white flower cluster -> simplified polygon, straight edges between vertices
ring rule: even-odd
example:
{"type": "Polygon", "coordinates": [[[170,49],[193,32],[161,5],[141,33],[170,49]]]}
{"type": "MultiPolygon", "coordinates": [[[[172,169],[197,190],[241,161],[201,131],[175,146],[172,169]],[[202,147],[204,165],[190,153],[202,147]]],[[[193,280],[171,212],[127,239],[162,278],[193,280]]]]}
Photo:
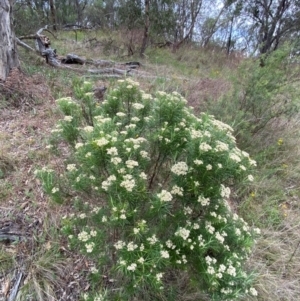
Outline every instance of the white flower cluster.
{"type": "Polygon", "coordinates": [[[132,192],[132,191],[135,186],[135,180],[134,180],[132,175],[128,174],[123,176],[123,180],[120,184],[120,186],[125,188],[128,192],[132,192]]]}
{"type": "Polygon", "coordinates": [[[252,175],[248,175],[248,180],[251,182],[253,182],[254,178],[252,175]]]}
{"type": "Polygon", "coordinates": [[[91,243],[85,244],[86,250],[87,253],[91,253],[93,250],[95,246],[95,243],[93,242],[89,242],[91,243]]]}
{"type": "Polygon", "coordinates": [[[140,257],[137,261],[141,264],[143,264],[145,261],[146,260],[142,257],[140,257]]]}
{"type": "Polygon", "coordinates": [[[160,251],[161,257],[166,259],[170,257],[169,252],[165,250],[162,250],[160,251]]]}
{"type": "Polygon", "coordinates": [[[112,156],[111,161],[114,165],[118,165],[119,164],[123,161],[122,160],[120,157],[113,157],[112,156]]]}
{"type": "Polygon", "coordinates": [[[139,82],[137,82],[131,79],[132,78],[127,78],[125,82],[130,85],[137,87],[141,86],[140,85],[139,82]]]}
{"type": "Polygon", "coordinates": [[[141,152],[140,150],[140,153],[141,157],[146,159],[150,159],[149,155],[147,151],[142,150],[141,152]]]}
{"type": "Polygon", "coordinates": [[[228,144],[225,143],[220,141],[216,141],[215,151],[217,152],[221,152],[228,151],[229,149],[229,148],[228,144]]]}
{"type": "Polygon", "coordinates": [[[75,149],[78,149],[84,146],[84,144],[80,142],[79,142],[75,144],[75,149]]]}
{"type": "Polygon", "coordinates": [[[175,263],[179,264],[183,264],[182,263],[186,264],[187,262],[186,255],[182,255],[181,257],[181,261],[180,259],[175,261],[177,262],[175,263]]]}
{"type": "Polygon", "coordinates": [[[51,130],[51,134],[52,132],[53,134],[56,133],[62,133],[63,131],[63,129],[62,129],[60,124],[56,126],[56,128],[51,130]]]}
{"type": "Polygon", "coordinates": [[[66,168],[68,171],[73,172],[71,171],[76,171],[77,170],[76,165],[77,164],[68,164],[66,168]]]}
{"type": "Polygon", "coordinates": [[[127,251],[131,251],[130,252],[135,250],[137,247],[138,249],[138,245],[134,244],[134,242],[129,242],[127,245],[127,251]]]}
{"type": "Polygon", "coordinates": [[[134,108],[137,110],[140,110],[144,108],[144,105],[139,103],[133,103],[132,106],[134,108]]]}
{"type": "Polygon", "coordinates": [[[87,126],[83,128],[84,131],[88,133],[90,133],[94,131],[94,127],[92,126],[87,126]]]}
{"type": "Polygon", "coordinates": [[[152,95],[144,92],[142,90],[142,99],[145,100],[151,100],[152,99],[152,95]]]}
{"type": "Polygon", "coordinates": [[[68,115],[64,117],[64,121],[69,122],[70,122],[74,119],[73,118],[72,116],[68,116],[68,115]]]}
{"type": "Polygon", "coordinates": [[[155,276],[157,281],[160,282],[163,277],[163,273],[157,273],[156,276],[155,276]]]}
{"type": "Polygon", "coordinates": [[[204,152],[207,152],[211,150],[212,148],[210,145],[205,142],[202,142],[199,147],[200,150],[204,152]]]}
{"type": "Polygon", "coordinates": [[[227,124],[224,123],[220,121],[215,119],[211,116],[210,115],[211,119],[211,123],[215,126],[220,130],[223,131],[227,131],[232,132],[234,131],[232,127],[227,124]]]}
{"type": "Polygon", "coordinates": [[[208,233],[213,234],[214,234],[215,230],[215,229],[211,224],[210,222],[207,222],[205,226],[205,230],[206,229],[208,233]]]}
{"type": "Polygon", "coordinates": [[[224,243],[225,238],[227,235],[228,234],[223,231],[221,235],[221,233],[217,231],[215,234],[216,239],[222,244],[224,243]]]}
{"type": "Polygon", "coordinates": [[[161,192],[157,194],[158,198],[163,202],[170,202],[172,199],[173,198],[171,193],[165,190],[162,190],[161,192]]]}
{"type": "Polygon", "coordinates": [[[176,195],[183,196],[183,188],[176,185],[174,185],[171,190],[171,194],[176,195]]]}
{"type": "Polygon", "coordinates": [[[210,203],[210,199],[208,198],[206,198],[201,195],[202,196],[199,196],[197,201],[203,206],[208,206],[210,203]]]}
{"type": "Polygon", "coordinates": [[[232,293],[233,292],[231,288],[222,288],[220,291],[222,294],[227,295],[232,293]]]}
{"type": "Polygon", "coordinates": [[[209,170],[207,171],[212,170],[212,166],[213,165],[209,164],[206,166],[206,170],[209,170]]]}
{"type": "Polygon", "coordinates": [[[59,190],[59,188],[57,187],[53,187],[51,191],[52,194],[54,194],[58,192],[59,190]]]}
{"type": "Polygon", "coordinates": [[[137,264],[135,263],[130,264],[127,268],[127,270],[131,271],[135,271],[137,267],[137,264]]]}
{"type": "Polygon", "coordinates": [[[139,138],[129,138],[124,140],[125,144],[130,146],[134,148],[135,149],[136,149],[140,148],[141,144],[147,142],[147,140],[146,139],[142,137],[137,137],[139,138]]]}
{"type": "Polygon", "coordinates": [[[125,126],[126,130],[127,129],[133,128],[132,129],[136,128],[136,124],[131,124],[133,123],[130,124],[125,126]]]}
{"type": "Polygon", "coordinates": [[[125,163],[127,167],[127,168],[132,169],[135,167],[137,167],[139,165],[137,161],[133,160],[127,160],[125,163]]]}
{"type": "Polygon", "coordinates": [[[140,120],[140,118],[139,118],[135,116],[136,117],[132,117],[131,120],[133,122],[139,122],[140,120]]]}
{"type": "Polygon", "coordinates": [[[170,249],[175,249],[176,247],[171,240],[167,240],[166,242],[166,246],[170,249]]]}
{"type": "Polygon", "coordinates": [[[227,268],[226,273],[228,274],[235,277],[236,275],[236,271],[235,267],[234,267],[231,265],[227,268]]]}
{"type": "Polygon", "coordinates": [[[175,236],[179,236],[183,238],[183,240],[187,240],[190,234],[190,230],[189,230],[185,228],[181,227],[175,232],[175,236]]]}
{"type": "Polygon", "coordinates": [[[191,129],[190,132],[191,138],[194,139],[201,138],[203,137],[203,133],[199,130],[191,129]]]}
{"type": "Polygon", "coordinates": [[[101,147],[106,145],[110,142],[104,137],[101,138],[95,141],[98,146],[101,147]]]}
{"type": "Polygon", "coordinates": [[[190,215],[194,212],[193,211],[189,206],[185,207],[184,207],[183,211],[185,215],[190,215]]]}
{"type": "Polygon", "coordinates": [[[85,231],[83,231],[79,233],[78,236],[78,240],[84,242],[85,242],[90,239],[91,235],[87,232],[85,231]]]}
{"type": "Polygon", "coordinates": [[[150,245],[154,245],[157,241],[158,243],[158,240],[155,234],[151,235],[153,236],[147,238],[147,242],[148,241],[150,245]]]}
{"type": "Polygon", "coordinates": [[[110,122],[113,120],[109,117],[104,117],[100,115],[99,116],[95,116],[94,118],[99,124],[103,124],[109,122],[110,122]]]}
{"type": "Polygon", "coordinates": [[[224,199],[228,199],[230,197],[231,191],[229,187],[226,187],[222,184],[221,183],[220,192],[221,197],[226,198],[224,199]]]}
{"type": "Polygon", "coordinates": [[[125,247],[126,245],[127,244],[123,241],[120,240],[114,244],[114,247],[118,250],[119,250],[125,247]]]}
{"type": "Polygon", "coordinates": [[[106,150],[107,154],[113,156],[117,156],[118,155],[118,151],[116,147],[112,147],[106,150]]]}
{"type": "Polygon", "coordinates": [[[106,192],[110,186],[111,186],[114,181],[116,181],[116,176],[114,175],[112,175],[108,177],[107,180],[102,182],[102,190],[103,188],[106,192]]]}
{"type": "Polygon", "coordinates": [[[235,153],[230,153],[229,156],[229,158],[233,161],[237,163],[241,162],[241,158],[235,153]]]}
{"type": "Polygon", "coordinates": [[[203,163],[203,161],[198,159],[195,159],[194,162],[196,165],[202,165],[203,163]]]}
{"type": "Polygon", "coordinates": [[[140,173],[140,178],[144,180],[147,180],[147,174],[143,172],[140,173]]]}
{"type": "Polygon", "coordinates": [[[251,287],[249,290],[249,291],[252,296],[257,296],[258,294],[257,290],[255,288],[251,287]]]}
{"type": "Polygon", "coordinates": [[[188,166],[185,162],[181,161],[182,162],[179,162],[173,165],[171,169],[172,172],[177,175],[186,175],[188,171],[188,166]]]}

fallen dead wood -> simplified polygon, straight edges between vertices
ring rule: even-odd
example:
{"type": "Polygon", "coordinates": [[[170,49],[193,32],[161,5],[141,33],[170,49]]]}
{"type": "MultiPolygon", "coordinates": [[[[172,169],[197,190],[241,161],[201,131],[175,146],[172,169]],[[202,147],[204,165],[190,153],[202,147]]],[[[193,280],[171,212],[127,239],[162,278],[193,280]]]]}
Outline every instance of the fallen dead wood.
{"type": "Polygon", "coordinates": [[[116,65],[116,63],[110,60],[98,60],[88,59],[90,60],[86,60],[86,64],[95,65],[93,66],[100,67],[110,67],[116,65]]]}
{"type": "Polygon", "coordinates": [[[66,64],[78,64],[82,65],[85,64],[86,60],[83,58],[82,58],[75,54],[67,54],[66,58],[61,59],[61,63],[66,64]]]}
{"type": "Polygon", "coordinates": [[[116,74],[95,74],[93,75],[85,75],[84,78],[90,78],[105,79],[113,79],[111,78],[119,79],[124,77],[124,76],[116,74]]]}
{"type": "Polygon", "coordinates": [[[8,226],[1,229],[0,230],[0,242],[10,243],[11,242],[15,242],[24,241],[25,239],[25,237],[20,233],[16,233],[16,231],[14,231],[13,227],[8,226]]]}
{"type": "Polygon", "coordinates": [[[132,62],[120,63],[118,64],[112,61],[102,60],[87,60],[75,54],[69,54],[65,57],[59,57],[56,50],[50,47],[51,43],[49,37],[41,33],[48,28],[45,27],[38,30],[38,32],[34,35],[29,35],[20,37],[17,41],[18,45],[22,46],[28,50],[38,53],[45,58],[47,64],[53,67],[58,68],[66,69],[81,73],[85,73],[100,74],[105,75],[105,77],[115,77],[124,76],[128,75],[131,70],[136,68],[140,66],[140,62],[132,62]],[[65,66],[68,64],[91,65],[98,67],[106,67],[102,69],[90,69],[74,68],[69,66],[65,66]],[[21,41],[21,37],[23,39],[35,39],[36,49],[35,51],[32,47],[21,41]],[[115,68],[116,64],[120,66],[120,68],[115,68]]]}
{"type": "Polygon", "coordinates": [[[105,68],[103,69],[89,69],[88,72],[94,74],[112,74],[127,75],[131,70],[132,69],[122,70],[124,69],[110,68],[105,68]]]}
{"type": "Polygon", "coordinates": [[[16,300],[17,295],[19,290],[19,288],[23,275],[22,271],[21,273],[20,271],[17,276],[17,280],[16,280],[9,296],[8,301],[12,301],[16,300]]]}
{"type": "Polygon", "coordinates": [[[1,234],[0,232],[0,243],[1,241],[10,242],[16,242],[20,241],[20,236],[13,234],[1,234]]]}
{"type": "Polygon", "coordinates": [[[28,50],[35,52],[35,51],[32,47],[27,44],[23,42],[18,38],[16,38],[16,40],[17,44],[23,47],[28,50]]]}

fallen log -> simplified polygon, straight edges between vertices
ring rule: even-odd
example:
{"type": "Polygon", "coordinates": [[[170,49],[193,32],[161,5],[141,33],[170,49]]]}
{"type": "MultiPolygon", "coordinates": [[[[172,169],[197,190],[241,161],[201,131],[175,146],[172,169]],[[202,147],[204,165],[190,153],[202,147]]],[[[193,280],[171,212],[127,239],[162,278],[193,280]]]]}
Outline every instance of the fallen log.
{"type": "Polygon", "coordinates": [[[8,242],[19,242],[20,240],[20,236],[13,234],[1,234],[0,232],[0,243],[1,241],[8,242]]]}
{"type": "Polygon", "coordinates": [[[10,243],[11,242],[17,242],[25,240],[25,237],[20,233],[16,233],[16,231],[12,228],[9,226],[0,229],[0,242],[10,243]]]}
{"type": "Polygon", "coordinates": [[[94,74],[112,74],[127,75],[131,70],[132,69],[122,70],[124,69],[110,68],[105,68],[103,69],[89,69],[88,72],[94,74]]]}
{"type": "Polygon", "coordinates": [[[25,43],[20,40],[21,39],[16,38],[16,40],[17,44],[23,47],[28,50],[35,52],[35,50],[31,47],[25,43]]]}
{"type": "Polygon", "coordinates": [[[85,75],[84,78],[90,78],[105,79],[120,79],[124,77],[124,76],[116,74],[95,74],[93,75],[85,75]]]}
{"type": "Polygon", "coordinates": [[[75,54],[67,54],[66,58],[61,59],[61,63],[66,64],[78,64],[82,65],[85,64],[86,60],[82,58],[75,54]]]}
{"type": "Polygon", "coordinates": [[[93,65],[97,67],[110,67],[116,65],[116,63],[112,61],[108,60],[95,60],[89,59],[91,60],[87,60],[86,63],[87,64],[93,65]]]}
{"type": "Polygon", "coordinates": [[[19,37],[23,39],[29,38],[30,39],[35,38],[36,51],[31,47],[19,39],[17,39],[17,44],[29,50],[38,53],[45,58],[47,64],[53,67],[66,69],[81,73],[101,74],[105,77],[114,77],[125,76],[129,74],[132,70],[140,66],[140,62],[135,62],[119,63],[120,68],[114,68],[117,64],[112,61],[106,60],[87,60],[75,54],[69,54],[65,57],[59,57],[56,50],[50,47],[51,43],[50,39],[45,35],[41,34],[45,30],[50,31],[46,27],[39,29],[35,35],[30,35],[19,37]],[[69,66],[66,66],[66,64],[93,65],[97,67],[106,67],[102,69],[90,69],[86,70],[79,68],[73,68],[69,66]]]}

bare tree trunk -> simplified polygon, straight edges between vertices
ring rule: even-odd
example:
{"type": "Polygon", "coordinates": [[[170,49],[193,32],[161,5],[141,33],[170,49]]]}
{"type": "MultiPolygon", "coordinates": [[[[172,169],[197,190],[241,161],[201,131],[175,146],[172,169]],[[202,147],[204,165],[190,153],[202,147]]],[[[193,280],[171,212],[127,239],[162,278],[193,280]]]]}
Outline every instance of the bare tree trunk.
{"type": "Polygon", "coordinates": [[[232,40],[233,24],[234,18],[232,15],[230,22],[231,22],[230,24],[230,28],[229,35],[226,45],[226,53],[228,57],[229,55],[231,50],[232,44],[232,40]]]}
{"type": "Polygon", "coordinates": [[[5,81],[8,74],[13,67],[19,67],[19,62],[16,45],[15,36],[12,27],[12,0],[0,0],[0,80],[5,81]]]}
{"type": "Polygon", "coordinates": [[[149,12],[150,0],[145,0],[145,12],[144,29],[144,34],[141,48],[140,55],[142,58],[144,55],[144,53],[146,49],[148,41],[149,33],[150,20],[149,19],[149,12]]]}
{"type": "Polygon", "coordinates": [[[52,20],[53,26],[53,30],[56,31],[57,29],[56,15],[55,0],[49,0],[50,8],[51,22],[52,20]]]}

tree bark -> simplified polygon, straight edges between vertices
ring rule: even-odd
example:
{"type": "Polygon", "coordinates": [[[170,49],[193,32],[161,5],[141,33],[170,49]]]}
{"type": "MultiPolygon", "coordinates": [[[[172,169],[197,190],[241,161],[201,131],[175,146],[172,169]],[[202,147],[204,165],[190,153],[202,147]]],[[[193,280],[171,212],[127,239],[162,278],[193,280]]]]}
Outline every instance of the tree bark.
{"type": "Polygon", "coordinates": [[[0,0],[0,80],[5,81],[11,69],[20,65],[17,52],[15,36],[13,31],[12,22],[12,0],[0,0]]]}
{"type": "Polygon", "coordinates": [[[56,31],[57,29],[56,13],[55,2],[55,0],[49,0],[50,8],[51,18],[52,24],[53,22],[53,30],[56,31]]]}
{"type": "Polygon", "coordinates": [[[140,56],[143,57],[146,49],[149,37],[149,29],[150,25],[149,14],[150,4],[150,0],[145,0],[144,5],[145,5],[144,28],[144,34],[141,48],[140,52],[140,56]]]}

